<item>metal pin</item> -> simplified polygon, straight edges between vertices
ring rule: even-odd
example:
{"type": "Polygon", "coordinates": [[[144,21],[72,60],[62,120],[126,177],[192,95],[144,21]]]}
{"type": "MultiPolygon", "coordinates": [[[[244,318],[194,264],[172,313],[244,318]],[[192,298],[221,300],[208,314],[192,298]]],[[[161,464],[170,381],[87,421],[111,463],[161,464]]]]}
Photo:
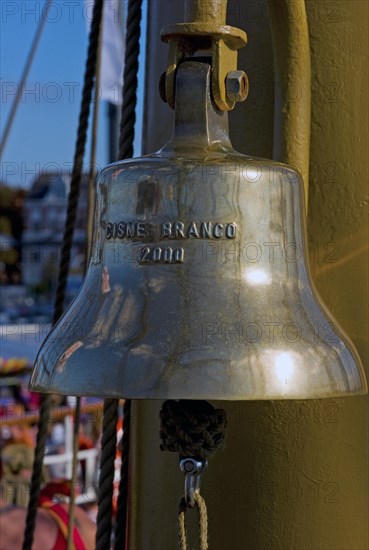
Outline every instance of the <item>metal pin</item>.
{"type": "Polygon", "coordinates": [[[193,508],[195,505],[195,493],[200,491],[200,477],[202,473],[206,470],[208,463],[207,459],[201,460],[196,459],[185,457],[187,458],[181,458],[179,463],[181,471],[185,474],[184,494],[187,507],[193,508]]]}

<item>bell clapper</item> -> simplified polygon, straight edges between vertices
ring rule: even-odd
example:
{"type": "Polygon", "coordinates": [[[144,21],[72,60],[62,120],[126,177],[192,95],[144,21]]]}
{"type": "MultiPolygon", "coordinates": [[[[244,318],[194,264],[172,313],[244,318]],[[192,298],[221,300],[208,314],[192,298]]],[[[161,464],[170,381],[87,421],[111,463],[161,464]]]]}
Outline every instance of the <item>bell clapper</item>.
{"type": "Polygon", "coordinates": [[[185,515],[188,508],[192,509],[197,507],[199,515],[199,525],[201,526],[199,534],[201,550],[207,548],[207,511],[205,502],[200,493],[200,482],[201,476],[208,466],[208,460],[224,444],[226,425],[227,425],[226,414],[223,409],[215,409],[208,401],[200,400],[167,400],[163,404],[160,414],[160,434],[161,442],[160,449],[179,453],[179,463],[181,471],[185,474],[184,495],[180,501],[178,522],[179,538],[183,543],[180,547],[186,549],[186,530],[185,515]]]}

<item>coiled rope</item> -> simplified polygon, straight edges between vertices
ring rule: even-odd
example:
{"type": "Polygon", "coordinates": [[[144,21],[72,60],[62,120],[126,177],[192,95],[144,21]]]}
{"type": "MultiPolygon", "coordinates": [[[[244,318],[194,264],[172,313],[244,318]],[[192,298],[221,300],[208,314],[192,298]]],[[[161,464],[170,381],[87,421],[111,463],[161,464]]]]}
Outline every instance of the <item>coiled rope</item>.
{"type": "MultiPolygon", "coordinates": [[[[78,202],[84,153],[86,142],[91,100],[94,84],[100,27],[102,16],[103,0],[96,0],[94,5],[93,16],[90,30],[88,51],[84,79],[84,83],[73,166],[67,210],[67,218],[63,240],[57,290],[54,306],[53,325],[57,322],[63,313],[67,280],[69,270],[72,242],[78,202]]],[[[40,415],[31,483],[29,504],[27,514],[23,545],[23,550],[31,550],[33,542],[39,496],[42,477],[43,458],[45,453],[45,448],[50,411],[51,398],[47,395],[41,395],[40,415]]]]}
{"type": "Polygon", "coordinates": [[[162,441],[160,448],[162,451],[167,450],[173,452],[179,452],[181,457],[188,457],[198,459],[209,459],[224,444],[225,436],[225,431],[227,423],[225,411],[222,409],[215,409],[209,402],[201,400],[167,400],[163,404],[160,414],[161,425],[160,428],[160,437],[162,441]]]}

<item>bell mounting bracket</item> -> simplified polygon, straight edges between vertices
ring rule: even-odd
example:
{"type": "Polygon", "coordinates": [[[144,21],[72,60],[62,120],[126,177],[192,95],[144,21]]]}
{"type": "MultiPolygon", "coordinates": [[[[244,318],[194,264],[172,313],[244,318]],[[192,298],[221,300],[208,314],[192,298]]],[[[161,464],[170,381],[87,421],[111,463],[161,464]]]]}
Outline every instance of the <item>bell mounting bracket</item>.
{"type": "Polygon", "coordinates": [[[187,22],[170,25],[163,28],[161,32],[161,39],[169,44],[168,66],[162,77],[162,97],[173,109],[175,105],[175,81],[177,68],[181,61],[202,50],[210,50],[212,71],[211,82],[211,87],[213,99],[219,110],[224,111],[232,110],[237,102],[245,100],[248,93],[248,81],[246,73],[237,70],[238,49],[242,48],[247,42],[247,36],[245,32],[237,28],[224,24],[225,20],[226,4],[223,0],[203,3],[198,0],[186,1],[185,9],[187,22]]]}

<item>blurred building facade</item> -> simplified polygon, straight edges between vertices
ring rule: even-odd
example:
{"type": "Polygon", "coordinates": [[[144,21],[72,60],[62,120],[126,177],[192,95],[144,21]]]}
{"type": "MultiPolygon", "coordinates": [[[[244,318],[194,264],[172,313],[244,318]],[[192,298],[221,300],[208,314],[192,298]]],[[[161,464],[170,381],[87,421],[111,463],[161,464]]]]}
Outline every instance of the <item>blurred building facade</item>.
{"type": "MultiPolygon", "coordinates": [[[[71,177],[69,173],[46,173],[40,175],[34,182],[24,202],[24,229],[22,242],[23,260],[23,281],[26,286],[51,292],[55,289],[58,273],[60,257],[60,250],[63,236],[67,210],[67,203],[71,177]]],[[[85,253],[88,198],[88,176],[84,175],[82,181],[71,255],[71,273],[79,277],[82,275],[85,253]]]]}

